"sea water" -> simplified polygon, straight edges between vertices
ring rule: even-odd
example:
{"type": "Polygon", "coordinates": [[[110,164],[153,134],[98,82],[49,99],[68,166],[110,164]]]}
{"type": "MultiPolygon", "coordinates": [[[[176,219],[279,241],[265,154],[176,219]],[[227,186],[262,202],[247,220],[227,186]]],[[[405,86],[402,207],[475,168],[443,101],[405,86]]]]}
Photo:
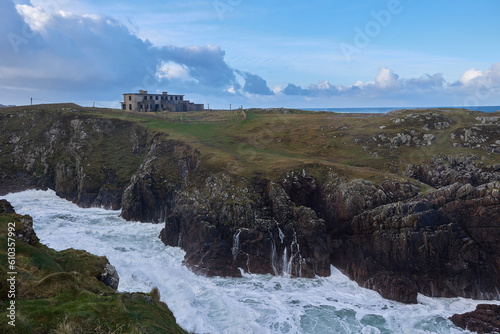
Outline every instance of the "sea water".
{"type": "Polygon", "coordinates": [[[30,214],[33,218],[35,231],[42,242],[57,250],[71,248],[84,250],[97,255],[106,256],[116,268],[120,277],[119,290],[148,292],[155,286],[159,288],[162,301],[166,302],[183,328],[194,333],[258,333],[458,333],[464,333],[447,319],[452,315],[471,311],[481,302],[462,298],[432,298],[419,295],[417,305],[407,305],[383,299],[376,292],[362,288],[334,268],[330,277],[311,279],[297,279],[267,275],[246,274],[241,278],[209,278],[195,275],[181,264],[185,254],[180,248],[166,246],[157,238],[163,226],[136,222],[128,222],[120,218],[120,212],[96,208],[84,209],[57,197],[53,191],[30,191],[4,196],[15,208],[19,214],[30,214]]]}
{"type": "MultiPolygon", "coordinates": [[[[350,108],[298,108],[302,110],[315,111],[325,111],[341,113],[375,113],[382,114],[387,113],[391,111],[402,109],[421,109],[425,107],[412,108],[414,107],[382,107],[358,108],[354,108],[348,107],[350,108]]],[[[443,109],[454,108],[463,108],[475,111],[490,112],[495,112],[500,111],[500,106],[457,106],[453,107],[427,107],[430,108],[439,108],[443,109]]]]}

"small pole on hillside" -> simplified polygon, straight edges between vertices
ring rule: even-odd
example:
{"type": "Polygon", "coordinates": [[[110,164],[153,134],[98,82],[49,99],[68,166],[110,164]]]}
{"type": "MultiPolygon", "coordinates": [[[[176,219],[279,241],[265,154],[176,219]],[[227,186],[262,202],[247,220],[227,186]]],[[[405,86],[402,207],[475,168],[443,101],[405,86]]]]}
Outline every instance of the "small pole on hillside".
{"type": "Polygon", "coordinates": [[[210,104],[208,104],[208,110],[210,110],[210,104]]]}
{"type": "Polygon", "coordinates": [[[30,96],[31,104],[32,106],[32,102],[33,98],[31,97],[30,96]]]}
{"type": "Polygon", "coordinates": [[[232,110],[232,104],[230,104],[230,110],[232,110]]]}

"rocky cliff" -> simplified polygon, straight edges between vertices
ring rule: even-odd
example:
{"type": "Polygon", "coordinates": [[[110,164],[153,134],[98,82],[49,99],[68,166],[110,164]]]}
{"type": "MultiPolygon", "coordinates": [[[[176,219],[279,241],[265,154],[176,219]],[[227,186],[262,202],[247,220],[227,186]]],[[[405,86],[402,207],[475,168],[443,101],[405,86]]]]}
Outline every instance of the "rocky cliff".
{"type": "MultiPolygon", "coordinates": [[[[61,196],[84,206],[102,206],[121,209],[125,219],[166,224],[160,236],[165,244],[182,247],[186,252],[185,263],[199,274],[240,276],[242,272],[308,277],[330,275],[330,265],[337,266],[358,283],[379,292],[385,297],[409,303],[416,302],[418,293],[434,296],[458,296],[498,300],[500,281],[500,170],[497,165],[484,163],[482,158],[469,152],[475,150],[481,154],[493,154],[496,137],[493,127],[498,125],[487,120],[481,127],[469,123],[479,122],[472,115],[468,121],[437,112],[397,113],[383,117],[361,120],[372,123],[367,134],[361,135],[357,130],[350,135],[348,126],[322,127],[308,142],[311,147],[304,152],[317,152],[319,158],[333,148],[336,155],[352,154],[347,169],[328,162],[295,162],[295,158],[276,156],[278,160],[294,163],[270,172],[247,161],[242,172],[226,167],[214,150],[229,151],[234,137],[219,139],[213,131],[204,133],[210,140],[206,147],[192,145],[192,131],[174,138],[169,134],[179,130],[180,126],[160,131],[158,123],[142,126],[143,119],[123,120],[112,114],[96,114],[75,106],[65,106],[49,110],[42,108],[15,108],[0,112],[2,155],[0,162],[1,192],[34,188],[52,188],[61,196]],[[416,150],[430,157],[409,163],[406,157],[416,150]],[[472,148],[464,148],[453,141],[472,142],[478,138],[486,139],[472,148]],[[437,147],[454,148],[453,154],[438,154],[437,147]],[[327,147],[323,138],[331,138],[327,147]],[[367,160],[374,166],[364,166],[367,160]],[[386,143],[383,138],[393,138],[386,143]]],[[[276,141],[260,140],[255,147],[260,150],[287,143],[296,151],[302,150],[273,120],[276,141]]],[[[246,160],[241,144],[231,159],[246,160]]],[[[319,116],[322,123],[331,116],[319,116]]],[[[252,123],[251,117],[242,126],[252,123]]]]}
{"type": "Polygon", "coordinates": [[[124,189],[146,154],[147,132],[142,128],[130,122],[92,117],[83,113],[74,105],[54,109],[46,108],[15,108],[10,112],[0,114],[1,140],[1,153],[4,158],[0,162],[0,178],[2,182],[1,192],[15,191],[29,188],[54,189],[59,196],[74,202],[84,207],[99,206],[116,209],[121,208],[121,199],[124,189]]]}

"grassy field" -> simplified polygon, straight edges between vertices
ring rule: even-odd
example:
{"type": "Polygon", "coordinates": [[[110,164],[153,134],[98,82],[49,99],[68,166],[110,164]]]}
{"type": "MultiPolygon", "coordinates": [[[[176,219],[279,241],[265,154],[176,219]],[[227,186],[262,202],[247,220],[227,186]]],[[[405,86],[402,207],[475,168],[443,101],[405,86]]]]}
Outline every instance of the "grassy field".
{"type": "Polygon", "coordinates": [[[182,141],[198,149],[202,154],[204,161],[212,167],[247,176],[257,172],[272,176],[293,169],[307,168],[313,171],[332,170],[347,177],[378,180],[388,177],[404,177],[403,172],[408,164],[424,163],[439,154],[474,154],[482,157],[485,164],[500,163],[498,154],[489,154],[483,149],[455,147],[450,136],[453,132],[478,123],[476,118],[488,114],[461,109],[438,110],[434,109],[403,110],[386,114],[343,114],[327,112],[317,112],[283,109],[258,109],[171,113],[141,113],[107,109],[84,108],[68,104],[65,109],[91,114],[100,117],[126,120],[140,124],[148,129],[150,133],[161,132],[168,134],[169,138],[182,141]],[[390,140],[399,135],[408,135],[413,132],[411,136],[421,141],[424,134],[434,135],[431,145],[419,145],[414,143],[391,145],[390,140]],[[450,127],[439,129],[432,125],[441,122],[448,122],[450,127]]]}
{"type": "Polygon", "coordinates": [[[360,177],[368,179],[379,179],[388,176],[402,176],[402,172],[408,164],[425,162],[439,154],[467,154],[472,153],[484,158],[487,164],[499,163],[498,155],[492,155],[480,149],[454,147],[450,134],[455,131],[479,122],[475,118],[486,114],[460,109],[441,110],[433,109],[405,110],[385,115],[371,114],[339,114],[327,112],[311,112],[282,109],[246,109],[244,115],[238,111],[217,111],[198,113],[178,113],[158,116],[141,113],[132,114],[108,112],[98,113],[104,117],[124,118],[140,123],[151,131],[158,131],[166,133],[173,139],[181,140],[197,148],[211,164],[242,174],[258,172],[271,174],[285,170],[304,167],[313,168],[330,169],[350,177],[360,177]],[[435,137],[430,145],[417,147],[414,143],[389,147],[388,142],[380,142],[380,135],[390,139],[402,134],[409,134],[412,130],[421,139],[424,134],[431,134],[435,137]],[[445,121],[450,123],[450,127],[443,129],[434,129],[432,124],[445,121]],[[425,129],[426,124],[430,125],[431,129],[425,129]]]}

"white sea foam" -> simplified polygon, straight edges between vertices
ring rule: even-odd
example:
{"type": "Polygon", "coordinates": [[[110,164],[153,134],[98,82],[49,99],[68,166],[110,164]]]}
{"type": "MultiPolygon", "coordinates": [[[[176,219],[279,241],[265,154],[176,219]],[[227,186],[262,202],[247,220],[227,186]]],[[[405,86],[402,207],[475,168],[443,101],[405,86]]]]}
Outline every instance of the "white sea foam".
{"type": "Polygon", "coordinates": [[[26,191],[5,196],[20,214],[30,214],[34,219],[34,228],[42,242],[57,250],[69,248],[82,249],[97,255],[105,255],[116,268],[120,277],[119,290],[149,292],[153,286],[158,286],[162,298],[172,310],[180,325],[189,331],[197,333],[402,333],[463,333],[446,318],[454,314],[471,311],[481,302],[462,298],[442,299],[419,296],[419,305],[406,305],[386,300],[373,291],[361,288],[333,267],[331,277],[314,279],[293,279],[268,275],[247,274],[242,278],[208,278],[195,275],[181,264],[185,253],[179,248],[167,247],[157,238],[162,226],[125,221],[119,217],[119,211],[108,211],[101,209],[83,209],[57,197],[53,191],[26,191]]]}

